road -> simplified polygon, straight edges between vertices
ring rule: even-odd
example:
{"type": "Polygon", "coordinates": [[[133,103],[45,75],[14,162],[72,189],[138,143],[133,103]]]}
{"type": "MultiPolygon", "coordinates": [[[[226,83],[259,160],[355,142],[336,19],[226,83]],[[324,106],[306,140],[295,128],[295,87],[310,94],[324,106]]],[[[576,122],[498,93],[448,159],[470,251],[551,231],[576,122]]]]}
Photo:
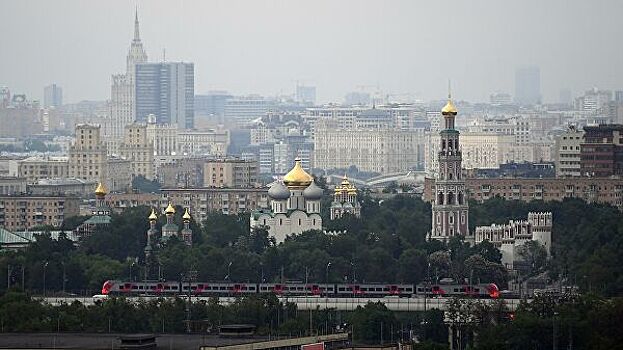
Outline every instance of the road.
{"type": "MultiPolygon", "coordinates": [[[[327,308],[348,311],[356,309],[359,306],[364,306],[369,302],[380,302],[386,305],[389,310],[396,311],[423,311],[429,309],[433,309],[446,310],[448,302],[452,299],[446,298],[400,298],[396,297],[380,298],[352,298],[298,297],[279,297],[279,301],[296,303],[298,310],[308,310],[325,309],[327,308]]],[[[52,305],[58,305],[62,303],[70,304],[76,300],[86,305],[93,305],[95,301],[100,299],[89,297],[49,297],[41,299],[52,305]]],[[[504,299],[509,310],[515,310],[520,303],[520,299],[504,299]]],[[[228,305],[234,301],[235,297],[220,297],[219,302],[223,305],[228,305]]],[[[156,297],[131,297],[128,299],[134,302],[143,301],[147,301],[156,297]]],[[[200,300],[208,301],[210,297],[192,297],[193,302],[200,300]]],[[[496,300],[490,299],[478,299],[488,304],[496,300]]]]}

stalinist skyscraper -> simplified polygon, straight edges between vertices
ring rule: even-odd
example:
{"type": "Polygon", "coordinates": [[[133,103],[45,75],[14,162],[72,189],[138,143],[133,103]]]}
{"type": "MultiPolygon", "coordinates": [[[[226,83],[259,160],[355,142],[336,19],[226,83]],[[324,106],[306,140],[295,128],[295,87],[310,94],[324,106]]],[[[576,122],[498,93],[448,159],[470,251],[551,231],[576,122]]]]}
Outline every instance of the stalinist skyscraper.
{"type": "Polygon", "coordinates": [[[447,104],[441,109],[444,121],[440,135],[441,144],[438,156],[438,171],[434,189],[435,198],[432,204],[432,229],[428,239],[447,241],[454,236],[464,236],[467,242],[473,242],[473,236],[469,234],[468,207],[465,182],[462,176],[462,156],[459,141],[459,131],[455,129],[455,118],[458,113],[449,93],[447,104]]]}
{"type": "Polygon", "coordinates": [[[111,98],[109,117],[104,123],[104,139],[108,146],[109,153],[114,154],[119,154],[119,144],[123,141],[125,126],[132,123],[135,119],[135,86],[134,82],[135,76],[135,64],[147,62],[148,59],[140,38],[138,14],[135,11],[135,18],[134,37],[131,43],[126,60],[126,73],[116,74],[112,75],[111,98]]]}

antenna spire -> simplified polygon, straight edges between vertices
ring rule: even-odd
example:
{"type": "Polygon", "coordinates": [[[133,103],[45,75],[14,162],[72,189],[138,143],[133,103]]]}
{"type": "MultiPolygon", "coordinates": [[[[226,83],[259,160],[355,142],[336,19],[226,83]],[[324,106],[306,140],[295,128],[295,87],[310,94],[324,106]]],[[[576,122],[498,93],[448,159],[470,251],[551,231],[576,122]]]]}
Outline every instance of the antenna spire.
{"type": "Polygon", "coordinates": [[[140,41],[139,28],[138,11],[138,7],[136,4],[135,11],[135,21],[134,36],[134,40],[136,41],[140,41]]]}
{"type": "Polygon", "coordinates": [[[450,101],[451,97],[451,81],[452,80],[448,79],[448,98],[450,101]]]}

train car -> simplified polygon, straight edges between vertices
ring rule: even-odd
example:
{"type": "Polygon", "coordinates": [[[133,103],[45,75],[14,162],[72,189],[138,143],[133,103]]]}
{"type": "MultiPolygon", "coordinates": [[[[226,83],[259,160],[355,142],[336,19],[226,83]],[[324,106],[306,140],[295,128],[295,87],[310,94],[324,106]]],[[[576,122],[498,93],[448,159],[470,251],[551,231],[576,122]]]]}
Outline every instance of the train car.
{"type": "Polygon", "coordinates": [[[336,295],[342,297],[385,297],[390,296],[411,297],[415,292],[414,286],[411,284],[336,284],[336,295]]]}
{"type": "Polygon", "coordinates": [[[231,296],[251,294],[257,294],[257,284],[218,282],[193,282],[189,284],[187,283],[181,283],[181,294],[188,294],[190,289],[190,293],[194,295],[213,296],[231,296]]]}
{"type": "Polygon", "coordinates": [[[124,281],[108,280],[103,285],[101,294],[106,295],[159,295],[168,296],[175,295],[180,293],[180,284],[177,282],[130,282],[124,281]]]}
{"type": "Polygon", "coordinates": [[[432,297],[464,297],[487,298],[498,298],[500,295],[498,287],[494,283],[486,284],[475,284],[471,285],[465,284],[451,284],[433,284],[429,285],[419,284],[416,287],[416,295],[424,295],[432,297]]]}
{"type": "Polygon", "coordinates": [[[258,287],[258,293],[273,293],[279,296],[294,296],[317,295],[331,295],[335,294],[335,284],[295,283],[261,283],[258,287]]]}

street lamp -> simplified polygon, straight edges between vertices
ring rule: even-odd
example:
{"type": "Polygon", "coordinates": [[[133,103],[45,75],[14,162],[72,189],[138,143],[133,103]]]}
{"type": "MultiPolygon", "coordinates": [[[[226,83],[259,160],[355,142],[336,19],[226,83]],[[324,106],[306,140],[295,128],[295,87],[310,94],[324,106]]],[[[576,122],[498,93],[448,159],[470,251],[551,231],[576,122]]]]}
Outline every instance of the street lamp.
{"type": "Polygon", "coordinates": [[[63,267],[62,280],[62,291],[63,295],[65,294],[66,280],[66,269],[65,262],[63,261],[61,261],[62,269],[63,267]]]}
{"type": "Polygon", "coordinates": [[[130,266],[130,282],[134,281],[133,280],[133,268],[136,264],[135,260],[134,262],[133,260],[130,266]]]}
{"type": "MultiPolygon", "coordinates": [[[[328,262],[326,266],[326,276],[325,283],[327,284],[327,288],[328,288],[329,278],[329,269],[331,266],[331,262],[328,262]]],[[[325,291],[328,295],[328,289],[325,288],[325,291]]]]}
{"type": "Polygon", "coordinates": [[[230,280],[230,269],[232,265],[233,262],[230,261],[227,266],[227,275],[225,276],[225,280],[228,281],[230,280]]]}
{"type": "Polygon", "coordinates": [[[50,262],[46,261],[45,262],[43,266],[43,287],[44,297],[46,297],[46,273],[47,267],[49,263],[50,262]]]}

